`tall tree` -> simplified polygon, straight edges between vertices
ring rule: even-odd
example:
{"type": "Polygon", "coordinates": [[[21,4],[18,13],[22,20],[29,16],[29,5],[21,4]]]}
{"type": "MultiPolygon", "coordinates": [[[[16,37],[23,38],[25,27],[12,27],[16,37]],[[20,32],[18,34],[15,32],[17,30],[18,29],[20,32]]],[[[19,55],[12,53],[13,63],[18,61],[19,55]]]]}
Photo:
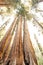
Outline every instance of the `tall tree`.
{"type": "Polygon", "coordinates": [[[11,57],[10,64],[13,65],[13,64],[17,65],[22,65],[23,63],[23,51],[22,47],[23,49],[22,44],[22,33],[21,35],[22,31],[22,23],[21,25],[22,21],[20,21],[21,17],[19,20],[19,23],[18,23],[16,32],[14,42],[13,40],[13,45],[12,50],[10,56],[11,57]],[[15,64],[15,63],[16,63],[17,64],[15,64]]]}
{"type": "Polygon", "coordinates": [[[24,62],[25,62],[25,64],[28,64],[29,65],[30,62],[30,57],[33,59],[33,61],[31,60],[33,62],[34,61],[35,64],[37,65],[37,61],[33,47],[32,47],[32,44],[30,39],[29,32],[27,31],[27,29],[26,29],[26,24],[25,23],[26,20],[25,19],[29,19],[29,14],[28,14],[28,11],[26,10],[23,4],[21,4],[20,8],[18,8],[18,11],[17,11],[18,15],[20,15],[23,19],[24,20],[24,31],[26,31],[24,32],[24,40],[23,40],[24,42],[23,42],[23,47],[24,47],[24,55],[25,57],[24,57],[24,62]],[[25,45],[28,49],[25,50],[25,45]],[[26,32],[28,33],[25,35],[26,32]],[[31,56],[29,54],[31,53],[31,56]],[[28,51],[30,51],[29,53],[28,51]],[[27,37],[26,36],[27,35],[27,37]],[[28,45],[30,45],[28,46],[28,45]],[[25,54],[25,53],[27,53],[25,54]],[[27,39],[26,39],[27,38],[27,39]],[[26,43],[27,42],[27,43],[26,43]],[[30,57],[29,56],[30,56],[30,57]]]}
{"type": "Polygon", "coordinates": [[[36,65],[39,65],[37,63],[35,52],[33,46],[32,46],[31,40],[30,40],[30,35],[29,35],[28,27],[26,22],[24,23],[24,53],[25,53],[25,56],[27,56],[25,57],[25,61],[27,61],[28,64],[28,60],[30,62],[30,65],[32,64],[32,65],[34,65],[34,62],[36,65]],[[30,58],[31,60],[28,59],[30,58]],[[28,57],[30,57],[28,58],[28,57]]]}
{"type": "MultiPolygon", "coordinates": [[[[30,64],[30,61],[32,61],[33,64],[35,63],[37,65],[37,61],[35,56],[35,53],[31,43],[32,44],[30,39],[29,32],[27,31],[25,22],[27,21],[25,19],[29,19],[29,14],[28,14],[29,13],[25,7],[24,4],[21,3],[20,1],[17,0],[14,0],[12,1],[12,0],[10,0],[10,3],[13,5],[14,4],[14,7],[17,7],[17,15],[20,16],[20,24],[18,28],[18,31],[17,32],[16,42],[15,43],[17,44],[15,45],[15,51],[14,54],[12,53],[12,56],[13,56],[13,61],[17,60],[17,65],[23,64],[21,62],[22,61],[21,56],[19,56],[19,54],[22,55],[21,51],[22,52],[21,45],[22,45],[22,41],[21,40],[22,38],[21,38],[21,33],[22,31],[20,30],[21,29],[21,25],[22,24],[21,21],[22,21],[22,18],[24,20],[24,31],[26,31],[24,32],[24,37],[23,37],[24,39],[23,39],[23,48],[24,49],[23,52],[24,54],[23,54],[24,62],[25,62],[25,65],[29,65],[29,64],[32,65],[32,64],[30,64]],[[25,49],[25,45],[27,48],[25,49]],[[26,32],[26,35],[25,35],[25,32],[26,32]],[[28,38],[26,39],[26,37],[28,38]],[[30,60],[31,58],[32,60],[30,60]],[[18,57],[19,57],[19,60],[18,57]],[[14,3],[13,2],[14,2],[14,3]],[[12,4],[13,3],[13,4],[12,4]],[[18,53],[19,52],[19,53],[18,53]],[[20,62],[19,62],[20,61],[20,62]]],[[[5,41],[6,39],[4,40],[4,44],[6,41],[5,41]]],[[[12,27],[12,26],[11,26],[12,27]]],[[[9,32],[10,32],[10,31],[9,32]]]]}
{"type": "Polygon", "coordinates": [[[3,61],[3,56],[5,52],[5,50],[9,44],[12,37],[13,31],[16,25],[16,20],[17,20],[16,18],[15,22],[13,22],[8,31],[8,34],[7,32],[1,41],[0,44],[0,61],[2,59],[3,61]]]}

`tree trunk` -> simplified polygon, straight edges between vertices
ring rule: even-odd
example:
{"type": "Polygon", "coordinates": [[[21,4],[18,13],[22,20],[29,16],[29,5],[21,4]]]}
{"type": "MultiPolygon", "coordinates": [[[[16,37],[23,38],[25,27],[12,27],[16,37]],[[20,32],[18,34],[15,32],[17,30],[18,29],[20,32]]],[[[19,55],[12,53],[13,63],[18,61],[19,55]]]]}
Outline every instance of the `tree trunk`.
{"type": "Polygon", "coordinates": [[[30,60],[29,56],[28,51],[26,48],[27,47],[25,41],[27,40],[25,40],[25,36],[26,30],[25,29],[26,25],[25,27],[25,21],[26,21],[24,16],[24,28],[23,32],[24,30],[23,41],[23,46],[24,58],[25,65],[29,65],[30,64],[30,60]],[[26,46],[26,47],[25,47],[25,46],[26,46]]]}
{"type": "Polygon", "coordinates": [[[12,48],[11,54],[12,52],[11,57],[10,65],[15,65],[13,64],[18,65],[23,65],[23,53],[22,40],[22,18],[20,16],[20,18],[17,29],[16,33],[15,37],[16,36],[14,40],[13,46],[14,45],[12,48]]]}
{"type": "Polygon", "coordinates": [[[38,65],[37,62],[34,50],[32,46],[31,39],[30,41],[30,36],[28,30],[27,23],[25,22],[25,18],[24,21],[24,40],[23,45],[24,43],[24,48],[25,60],[26,63],[25,64],[27,63],[29,65],[30,64],[31,65],[30,60],[31,62],[32,60],[32,64],[33,63],[33,60],[35,64],[33,64],[32,65],[33,65],[37,64],[35,65],[38,65]],[[29,59],[32,58],[31,60],[29,59]]]}
{"type": "Polygon", "coordinates": [[[14,26],[15,28],[16,21],[15,19],[15,22],[13,22],[9,30],[8,29],[8,34],[7,32],[1,41],[0,44],[0,59],[1,59],[5,50],[7,46],[10,42],[12,35],[11,37],[12,29],[14,26]]]}

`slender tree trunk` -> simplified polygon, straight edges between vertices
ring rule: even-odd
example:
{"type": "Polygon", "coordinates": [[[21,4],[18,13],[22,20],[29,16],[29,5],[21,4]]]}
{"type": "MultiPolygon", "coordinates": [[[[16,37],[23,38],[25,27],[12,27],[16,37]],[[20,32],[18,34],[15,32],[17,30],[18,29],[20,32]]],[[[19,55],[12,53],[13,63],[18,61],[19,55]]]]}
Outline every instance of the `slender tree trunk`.
{"type": "MultiPolygon", "coordinates": [[[[30,61],[32,61],[33,62],[34,61],[35,64],[38,65],[37,63],[36,56],[35,56],[35,53],[31,43],[32,44],[30,39],[30,36],[28,30],[27,24],[24,19],[24,41],[23,44],[24,44],[24,53],[25,53],[25,60],[29,65],[30,61]],[[32,58],[32,60],[29,59],[32,58]],[[34,60],[32,61],[32,60],[34,60]]],[[[32,65],[34,65],[33,63],[32,65]]],[[[30,65],[31,65],[31,64],[30,65]]]]}
{"type": "Polygon", "coordinates": [[[15,26],[14,28],[12,27],[13,28],[12,32],[9,36],[10,38],[9,37],[5,47],[4,48],[3,55],[4,61],[6,58],[6,61],[8,57],[11,49],[12,47],[12,43],[13,45],[12,41],[14,34],[12,35],[13,32],[14,33],[15,26]]]}
{"type": "Polygon", "coordinates": [[[23,45],[24,51],[23,49],[24,55],[24,59],[25,65],[27,64],[28,65],[30,64],[30,60],[28,50],[25,48],[27,47],[25,41],[26,41],[25,36],[26,31],[25,26],[26,28],[25,24],[25,20],[26,21],[24,16],[24,27],[23,32],[24,30],[23,41],[23,45]]]}
{"type": "Polygon", "coordinates": [[[12,29],[12,25],[14,27],[16,23],[16,22],[17,21],[13,22],[9,30],[8,29],[8,34],[7,32],[2,40],[1,39],[0,46],[0,53],[2,59],[3,53],[4,51],[7,46],[10,42],[12,36],[11,35],[12,29]]]}
{"type": "Polygon", "coordinates": [[[16,65],[25,65],[23,64],[24,60],[23,53],[23,48],[22,37],[22,15],[20,18],[20,31],[19,42],[18,54],[17,63],[16,65]]]}

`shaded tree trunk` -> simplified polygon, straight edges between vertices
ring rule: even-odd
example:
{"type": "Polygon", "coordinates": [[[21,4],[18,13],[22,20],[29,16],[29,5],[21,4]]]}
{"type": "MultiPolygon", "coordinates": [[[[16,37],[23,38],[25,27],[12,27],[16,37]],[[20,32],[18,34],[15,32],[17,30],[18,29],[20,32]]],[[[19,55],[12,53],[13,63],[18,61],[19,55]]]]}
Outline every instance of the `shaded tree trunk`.
{"type": "Polygon", "coordinates": [[[30,36],[28,30],[27,23],[25,21],[25,17],[24,19],[24,43],[23,41],[24,47],[25,59],[25,60],[28,64],[29,65],[30,64],[31,65],[30,60],[31,62],[32,60],[32,65],[34,65],[36,64],[36,65],[38,65],[37,62],[34,50],[32,46],[31,39],[30,41],[30,36]],[[35,64],[34,64],[33,64],[33,60],[34,62],[35,64]],[[31,60],[30,59],[31,57],[31,60]]]}

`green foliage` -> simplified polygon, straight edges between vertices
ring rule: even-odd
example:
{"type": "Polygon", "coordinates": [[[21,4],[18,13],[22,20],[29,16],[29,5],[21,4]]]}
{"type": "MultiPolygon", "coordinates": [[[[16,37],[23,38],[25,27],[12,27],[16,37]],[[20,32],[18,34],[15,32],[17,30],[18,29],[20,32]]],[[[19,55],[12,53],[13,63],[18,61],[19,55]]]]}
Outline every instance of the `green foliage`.
{"type": "Polygon", "coordinates": [[[42,49],[39,42],[38,45],[38,46],[41,52],[42,52],[42,49]]]}
{"type": "Polygon", "coordinates": [[[5,0],[8,2],[12,4],[13,2],[13,4],[16,3],[20,3],[20,0],[5,0]]]}
{"type": "Polygon", "coordinates": [[[9,4],[13,5],[15,9],[19,3],[20,5],[21,0],[8,0],[6,1],[10,3],[9,4]]]}
{"type": "Polygon", "coordinates": [[[22,15],[23,17],[26,16],[26,15],[28,12],[25,8],[23,4],[21,4],[19,9],[18,7],[17,10],[18,15],[22,15]]]}
{"type": "Polygon", "coordinates": [[[8,6],[7,11],[9,14],[10,12],[10,8],[8,6]]]}
{"type": "Polygon", "coordinates": [[[41,57],[38,59],[38,65],[43,65],[43,57],[39,56],[41,57]]]}
{"type": "MultiPolygon", "coordinates": [[[[23,17],[27,17],[25,18],[30,19],[31,17],[31,15],[27,13],[30,11],[28,11],[23,3],[21,3],[21,0],[7,0],[10,4],[14,6],[15,9],[17,9],[17,16],[20,15],[23,17]]],[[[9,9],[8,11],[10,11],[9,9]]]]}
{"type": "Polygon", "coordinates": [[[38,0],[32,0],[32,4],[33,6],[40,1],[38,0]]]}

